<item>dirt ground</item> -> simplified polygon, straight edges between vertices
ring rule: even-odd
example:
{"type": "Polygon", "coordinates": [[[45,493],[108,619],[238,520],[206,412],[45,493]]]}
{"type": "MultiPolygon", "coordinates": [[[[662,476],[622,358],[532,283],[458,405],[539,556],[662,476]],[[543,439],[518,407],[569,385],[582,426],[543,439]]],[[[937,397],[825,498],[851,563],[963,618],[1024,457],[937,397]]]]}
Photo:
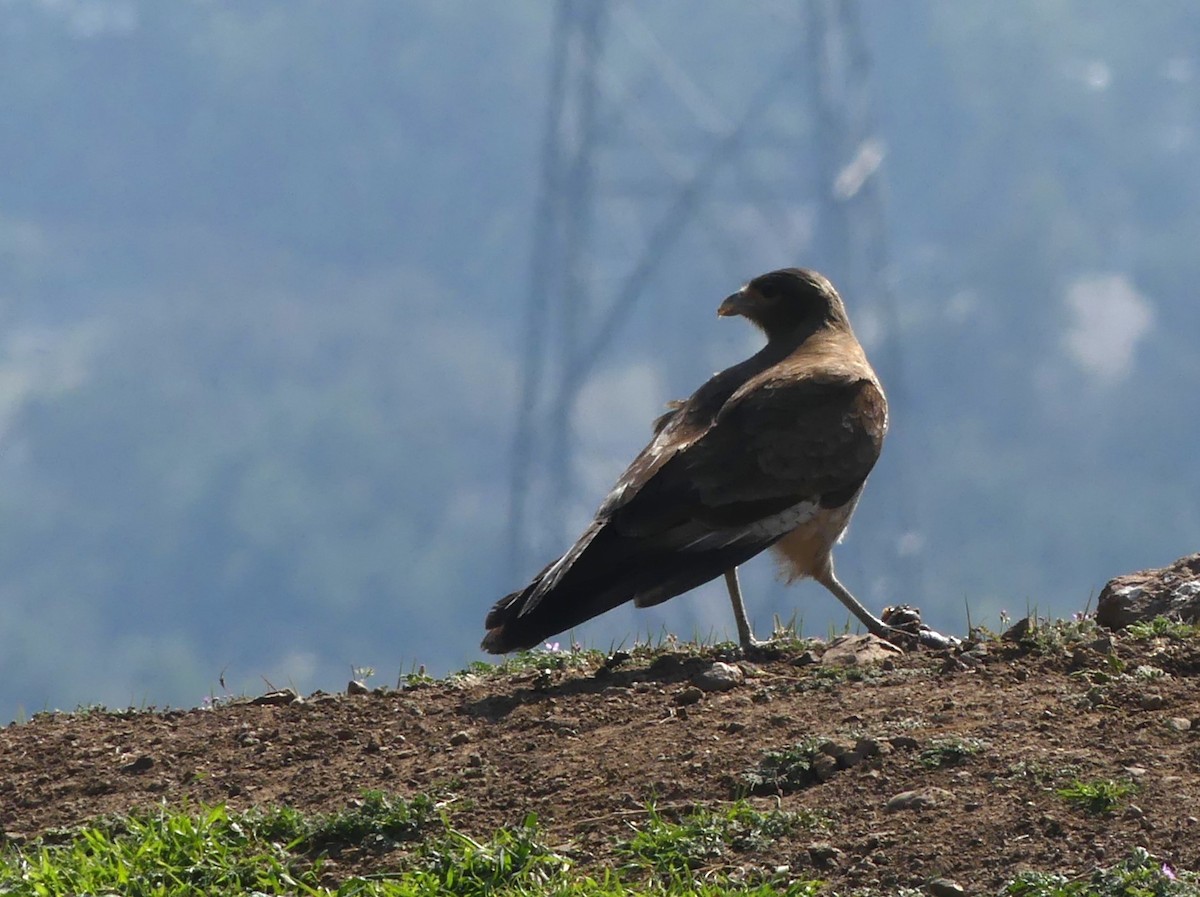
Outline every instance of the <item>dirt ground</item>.
{"type": "MultiPolygon", "coordinates": [[[[819,664],[800,644],[753,663],[690,646],[637,652],[613,666],[553,655],[520,672],[482,674],[359,695],[313,696],[286,706],[233,701],[214,708],[163,712],[45,714],[0,730],[0,832],[18,842],[104,814],[183,801],[240,808],[286,804],[308,811],[340,811],[370,788],[405,796],[428,793],[447,801],[454,825],[471,834],[488,835],[535,812],[549,838],[590,871],[618,862],[613,847],[644,820],[650,799],[667,815],[744,796],[765,752],[826,739],[835,744],[818,778],[794,790],[764,787],[748,799],[757,807],[819,810],[830,821],[826,831],[798,830],[761,855],[728,857],[715,862],[789,868],[795,877],[824,879],[839,892],[865,887],[923,886],[938,876],[953,879],[969,891],[993,890],[1024,868],[1076,875],[1117,862],[1139,845],[1181,869],[1200,870],[1200,639],[1109,637],[1094,631],[1081,642],[990,642],[968,653],[916,651],[875,665],[849,668],[819,664]],[[1074,783],[1112,780],[1137,787],[1113,812],[1100,814],[1073,805],[1056,792],[1074,783]],[[740,667],[745,680],[726,691],[702,691],[693,683],[720,658],[740,667]],[[888,802],[903,792],[930,788],[933,804],[920,809],[889,809],[888,802]]],[[[354,871],[383,871],[394,858],[386,854],[353,860],[354,871]]]]}

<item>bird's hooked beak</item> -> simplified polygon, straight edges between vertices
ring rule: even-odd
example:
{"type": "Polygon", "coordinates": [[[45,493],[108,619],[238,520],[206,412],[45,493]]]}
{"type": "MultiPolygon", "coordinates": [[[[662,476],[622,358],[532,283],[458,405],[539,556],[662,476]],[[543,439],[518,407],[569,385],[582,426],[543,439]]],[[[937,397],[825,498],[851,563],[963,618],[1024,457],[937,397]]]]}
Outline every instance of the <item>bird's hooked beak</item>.
{"type": "Polygon", "coordinates": [[[726,297],[717,309],[717,314],[722,317],[729,316],[744,315],[748,309],[750,303],[747,293],[747,288],[743,287],[742,289],[726,297]]]}

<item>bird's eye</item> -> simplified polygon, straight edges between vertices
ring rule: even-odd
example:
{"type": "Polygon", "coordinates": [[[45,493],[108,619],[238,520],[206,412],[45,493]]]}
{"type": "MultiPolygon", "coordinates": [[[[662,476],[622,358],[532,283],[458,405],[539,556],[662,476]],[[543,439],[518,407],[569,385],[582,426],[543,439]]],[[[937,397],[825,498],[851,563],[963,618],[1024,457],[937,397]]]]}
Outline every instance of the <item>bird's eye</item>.
{"type": "Polygon", "coordinates": [[[757,291],[762,298],[770,300],[775,298],[779,292],[777,284],[769,281],[758,285],[757,291]]]}

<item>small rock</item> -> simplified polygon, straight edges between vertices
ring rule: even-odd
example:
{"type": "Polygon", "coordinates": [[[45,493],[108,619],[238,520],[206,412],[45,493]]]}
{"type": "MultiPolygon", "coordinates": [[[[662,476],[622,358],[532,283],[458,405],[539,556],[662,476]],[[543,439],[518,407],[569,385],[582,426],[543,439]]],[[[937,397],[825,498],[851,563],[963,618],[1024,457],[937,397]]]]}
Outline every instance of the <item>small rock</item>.
{"type": "Polygon", "coordinates": [[[855,751],[849,751],[838,758],[839,767],[846,769],[852,768],[863,762],[864,756],[855,751]]]}
{"type": "Polygon", "coordinates": [[[843,857],[843,852],[828,842],[818,842],[807,847],[811,864],[818,868],[826,868],[838,865],[843,857]]]}
{"type": "Polygon", "coordinates": [[[1167,721],[1168,727],[1176,731],[1183,732],[1189,731],[1192,726],[1192,722],[1189,718],[1181,717],[1174,717],[1167,721]]]}
{"type": "Polygon", "coordinates": [[[1109,654],[1113,652],[1114,648],[1114,642],[1112,636],[1105,633],[1091,642],[1089,646],[1092,650],[1102,654],[1109,654]]]}
{"type": "Polygon", "coordinates": [[[302,699],[294,689],[289,687],[268,692],[252,700],[251,704],[260,706],[267,705],[286,705],[302,702],[302,699]]]}
{"type": "Polygon", "coordinates": [[[1135,779],[1144,776],[1147,772],[1147,768],[1140,766],[1127,766],[1123,768],[1126,773],[1135,779]]]}
{"type": "Polygon", "coordinates": [[[1004,632],[1001,636],[1001,640],[1012,642],[1019,642],[1029,635],[1032,628],[1032,623],[1029,617],[1025,617],[1015,623],[1004,632]]]}
{"type": "Polygon", "coordinates": [[[471,737],[469,733],[463,729],[452,734],[449,739],[449,743],[453,746],[460,746],[471,741],[471,737]]]}
{"type": "Polygon", "coordinates": [[[359,680],[351,680],[348,684],[346,689],[347,695],[364,695],[369,693],[369,689],[366,684],[359,680]]]}
{"type": "Polygon", "coordinates": [[[927,886],[933,897],[964,897],[966,892],[963,887],[953,880],[938,878],[930,881],[927,886]]]}
{"type": "Polygon", "coordinates": [[[812,650],[806,650],[791,661],[792,665],[797,666],[803,666],[812,665],[820,662],[820,656],[812,650]]]}
{"type": "Polygon", "coordinates": [[[833,757],[826,754],[818,754],[811,762],[811,768],[813,773],[819,781],[824,782],[828,781],[836,772],[838,768],[838,761],[833,757]]]}
{"type": "Polygon", "coordinates": [[[882,661],[902,654],[902,650],[891,643],[870,634],[865,635],[844,635],[832,641],[820,659],[823,665],[858,666],[882,661]]]}
{"type": "Polygon", "coordinates": [[[907,751],[916,750],[919,746],[919,742],[911,736],[900,735],[889,738],[888,742],[893,749],[903,751],[907,751]]]}
{"type": "Polygon", "coordinates": [[[700,688],[706,691],[724,691],[737,687],[744,679],[744,672],[737,666],[717,661],[699,675],[696,681],[700,688]]]}
{"type": "Polygon", "coordinates": [[[1150,710],[1155,710],[1162,709],[1165,705],[1165,699],[1160,693],[1151,693],[1143,694],[1139,699],[1139,704],[1143,709],[1150,710]]]}
{"type": "Polygon", "coordinates": [[[947,656],[944,661],[939,672],[943,675],[967,671],[970,667],[962,660],[953,656],[947,656]]]}
{"type": "Polygon", "coordinates": [[[896,795],[886,802],[885,809],[890,811],[913,810],[921,810],[934,807],[953,800],[953,793],[945,789],[934,787],[902,792],[896,795]]]}
{"type": "Polygon", "coordinates": [[[1123,816],[1127,819],[1142,819],[1145,815],[1144,811],[1138,806],[1131,804],[1125,809],[1123,816]]]}
{"type": "Polygon", "coordinates": [[[854,752],[864,758],[879,756],[891,753],[892,747],[889,743],[880,741],[871,737],[862,737],[857,740],[854,748],[854,752]]]}
{"type": "Polygon", "coordinates": [[[142,755],[133,761],[120,767],[121,771],[126,773],[139,774],[150,770],[155,764],[153,757],[146,755],[142,755]]]}
{"type": "Polygon", "coordinates": [[[852,747],[829,740],[826,740],[819,745],[818,749],[821,753],[832,757],[836,760],[853,750],[852,747]]]}
{"type": "Polygon", "coordinates": [[[699,688],[695,686],[688,686],[674,696],[674,703],[679,706],[683,707],[695,704],[703,698],[704,692],[699,688]]]}

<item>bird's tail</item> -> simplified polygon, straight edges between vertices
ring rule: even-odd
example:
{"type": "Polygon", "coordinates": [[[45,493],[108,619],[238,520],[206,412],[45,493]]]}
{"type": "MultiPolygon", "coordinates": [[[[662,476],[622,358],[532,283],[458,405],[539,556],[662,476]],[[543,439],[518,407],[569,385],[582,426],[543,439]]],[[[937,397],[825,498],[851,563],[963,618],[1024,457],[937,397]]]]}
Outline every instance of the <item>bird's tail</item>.
{"type": "Polygon", "coordinates": [[[581,584],[578,577],[572,577],[547,588],[547,580],[556,566],[552,564],[544,570],[524,589],[511,593],[498,601],[490,610],[485,620],[486,635],[481,646],[488,653],[499,654],[536,647],[550,636],[566,631],[631,599],[632,593],[628,584],[620,582],[581,584]]]}
{"type": "Polygon", "coordinates": [[[503,597],[491,608],[484,622],[487,632],[481,647],[489,653],[498,654],[532,648],[551,636],[570,629],[621,604],[635,599],[639,606],[653,605],[689,590],[719,576],[763,549],[767,545],[750,543],[722,546],[707,551],[685,552],[659,546],[651,549],[640,539],[622,536],[596,523],[564,557],[544,568],[527,587],[503,597]]]}

